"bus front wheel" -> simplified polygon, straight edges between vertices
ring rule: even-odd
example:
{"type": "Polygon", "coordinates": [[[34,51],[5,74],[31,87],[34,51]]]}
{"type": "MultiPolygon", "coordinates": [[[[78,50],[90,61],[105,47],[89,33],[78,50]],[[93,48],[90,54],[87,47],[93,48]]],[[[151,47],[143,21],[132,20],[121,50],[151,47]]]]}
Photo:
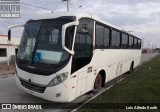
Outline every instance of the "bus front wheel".
{"type": "Polygon", "coordinates": [[[100,89],[102,84],[102,77],[100,73],[99,73],[96,78],[94,84],[93,93],[97,93],[100,89]]]}

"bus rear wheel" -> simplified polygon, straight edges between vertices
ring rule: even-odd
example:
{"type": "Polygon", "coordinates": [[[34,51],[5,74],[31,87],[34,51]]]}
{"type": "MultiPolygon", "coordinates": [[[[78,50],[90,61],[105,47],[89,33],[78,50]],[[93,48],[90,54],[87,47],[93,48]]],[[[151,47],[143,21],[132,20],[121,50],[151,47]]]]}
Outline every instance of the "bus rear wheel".
{"type": "Polygon", "coordinates": [[[94,84],[93,93],[97,93],[100,89],[102,84],[102,77],[100,73],[99,73],[96,78],[94,84]]]}

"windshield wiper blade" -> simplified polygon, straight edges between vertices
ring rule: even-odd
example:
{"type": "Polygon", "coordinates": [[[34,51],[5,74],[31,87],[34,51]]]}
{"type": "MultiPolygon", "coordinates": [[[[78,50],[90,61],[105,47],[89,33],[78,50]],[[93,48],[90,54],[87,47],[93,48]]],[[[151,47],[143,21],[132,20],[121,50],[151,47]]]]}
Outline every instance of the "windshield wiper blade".
{"type": "Polygon", "coordinates": [[[33,50],[32,63],[33,64],[34,63],[34,59],[37,48],[39,40],[38,36],[39,36],[42,26],[43,22],[41,22],[41,24],[37,34],[36,39],[35,45],[33,50]]]}

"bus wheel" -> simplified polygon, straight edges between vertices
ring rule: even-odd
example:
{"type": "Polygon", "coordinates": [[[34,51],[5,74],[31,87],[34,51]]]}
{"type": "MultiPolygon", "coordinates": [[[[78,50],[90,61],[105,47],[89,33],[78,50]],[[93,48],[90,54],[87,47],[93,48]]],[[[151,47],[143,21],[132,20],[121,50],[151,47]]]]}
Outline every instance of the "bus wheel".
{"type": "Polygon", "coordinates": [[[100,73],[99,73],[96,78],[94,84],[93,93],[97,93],[100,89],[102,84],[102,77],[100,73]]]}

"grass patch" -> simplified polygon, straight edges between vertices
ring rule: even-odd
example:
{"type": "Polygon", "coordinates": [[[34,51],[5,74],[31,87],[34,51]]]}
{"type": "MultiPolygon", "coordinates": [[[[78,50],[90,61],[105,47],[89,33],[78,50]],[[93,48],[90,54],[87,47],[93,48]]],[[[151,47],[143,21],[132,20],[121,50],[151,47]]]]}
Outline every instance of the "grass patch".
{"type": "MultiPolygon", "coordinates": [[[[160,103],[160,55],[159,55],[153,59],[149,62],[143,65],[140,69],[136,71],[131,75],[126,78],[120,82],[121,83],[116,84],[108,90],[103,93],[99,96],[89,102],[90,103],[160,103]]],[[[125,112],[129,110],[105,110],[91,109],[89,110],[85,109],[81,109],[77,111],[80,112],[107,112],[125,112]]],[[[130,110],[128,111],[141,112],[145,111],[151,112],[151,110],[130,110]]],[[[84,105],[87,106],[87,105],[88,104],[84,105]]],[[[156,111],[158,112],[158,110],[156,111]]]]}

